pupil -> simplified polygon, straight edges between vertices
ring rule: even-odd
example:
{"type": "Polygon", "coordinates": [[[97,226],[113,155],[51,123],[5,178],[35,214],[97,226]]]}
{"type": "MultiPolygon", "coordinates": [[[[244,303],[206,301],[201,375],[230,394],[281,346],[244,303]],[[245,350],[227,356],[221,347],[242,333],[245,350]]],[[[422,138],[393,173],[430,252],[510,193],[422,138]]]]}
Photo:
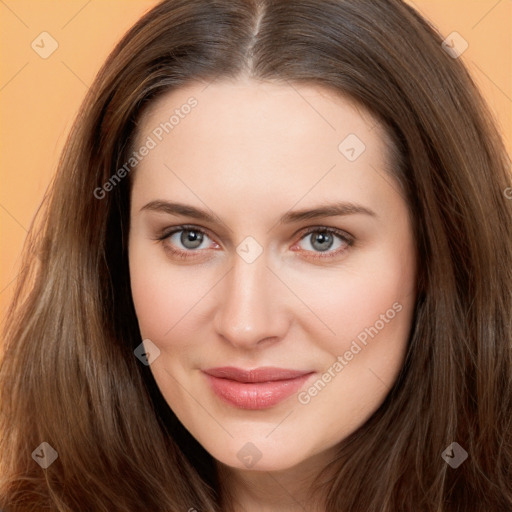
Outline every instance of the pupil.
{"type": "Polygon", "coordinates": [[[187,230],[182,233],[181,237],[181,241],[184,246],[191,249],[196,248],[201,245],[202,239],[202,235],[196,231],[187,230]]]}
{"type": "Polygon", "coordinates": [[[328,233],[318,233],[315,238],[312,245],[319,250],[322,251],[329,249],[332,244],[332,235],[328,233]],[[318,246],[316,245],[314,244],[318,244],[318,246]]]}

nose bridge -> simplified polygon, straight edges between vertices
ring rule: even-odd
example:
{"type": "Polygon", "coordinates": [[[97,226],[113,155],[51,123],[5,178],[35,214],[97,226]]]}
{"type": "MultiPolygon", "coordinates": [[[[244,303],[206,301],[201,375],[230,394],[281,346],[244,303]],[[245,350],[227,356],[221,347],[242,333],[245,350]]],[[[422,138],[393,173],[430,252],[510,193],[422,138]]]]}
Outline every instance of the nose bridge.
{"type": "Polygon", "coordinates": [[[278,305],[278,292],[275,285],[271,281],[276,279],[272,272],[268,269],[266,255],[262,254],[252,262],[247,261],[236,253],[232,269],[225,278],[215,317],[215,327],[218,333],[234,345],[243,346],[249,346],[254,345],[267,338],[274,338],[282,336],[286,321],[278,305]]]}

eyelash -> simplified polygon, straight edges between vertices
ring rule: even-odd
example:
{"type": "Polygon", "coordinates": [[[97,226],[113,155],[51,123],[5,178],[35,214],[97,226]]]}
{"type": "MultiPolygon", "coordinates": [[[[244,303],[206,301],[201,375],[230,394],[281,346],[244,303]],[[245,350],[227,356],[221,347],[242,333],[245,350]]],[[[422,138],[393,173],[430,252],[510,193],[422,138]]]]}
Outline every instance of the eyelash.
{"type": "MultiPolygon", "coordinates": [[[[338,236],[347,246],[333,251],[326,251],[325,253],[309,251],[304,252],[312,252],[316,255],[308,257],[315,259],[320,259],[333,258],[341,254],[354,244],[354,239],[351,235],[339,229],[325,226],[316,226],[308,228],[301,233],[300,241],[313,233],[326,233],[338,236]]],[[[203,234],[212,239],[208,233],[202,229],[192,225],[182,225],[174,227],[171,231],[166,231],[154,239],[164,244],[165,249],[171,254],[179,259],[184,260],[197,257],[191,254],[205,250],[204,249],[183,251],[176,249],[170,245],[163,243],[171,236],[182,231],[194,231],[203,234]]]]}

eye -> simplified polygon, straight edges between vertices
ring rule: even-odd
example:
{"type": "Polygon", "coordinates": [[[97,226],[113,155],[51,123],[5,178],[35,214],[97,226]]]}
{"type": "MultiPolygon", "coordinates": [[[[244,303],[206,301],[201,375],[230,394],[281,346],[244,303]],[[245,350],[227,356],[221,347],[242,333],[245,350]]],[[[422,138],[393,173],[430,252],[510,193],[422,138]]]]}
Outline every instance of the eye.
{"type": "MultiPolygon", "coordinates": [[[[301,251],[312,253],[309,257],[316,258],[323,258],[334,257],[346,251],[354,243],[354,238],[344,231],[334,228],[322,226],[309,228],[305,233],[303,232],[299,243],[295,244],[292,248],[299,247],[301,251]]],[[[220,247],[204,230],[193,226],[176,226],[171,230],[163,233],[156,238],[163,243],[166,250],[175,256],[181,259],[192,258],[196,256],[205,249],[210,248],[212,242],[215,249],[220,247]]]]}
{"type": "Polygon", "coordinates": [[[335,228],[321,227],[315,227],[308,230],[302,237],[300,242],[293,247],[299,246],[307,252],[317,253],[311,256],[318,258],[332,257],[342,253],[353,244],[354,240],[349,234],[335,228]]]}
{"type": "Polygon", "coordinates": [[[163,233],[156,238],[163,243],[165,248],[173,255],[183,259],[196,256],[195,252],[197,253],[204,249],[209,248],[208,240],[214,243],[216,247],[219,247],[208,235],[204,230],[191,226],[178,226],[171,230],[163,233]]]}
{"type": "Polygon", "coordinates": [[[189,228],[176,231],[170,236],[168,235],[170,241],[174,243],[179,243],[184,249],[191,250],[200,249],[204,242],[209,238],[204,232],[197,229],[187,229],[189,228]]]}

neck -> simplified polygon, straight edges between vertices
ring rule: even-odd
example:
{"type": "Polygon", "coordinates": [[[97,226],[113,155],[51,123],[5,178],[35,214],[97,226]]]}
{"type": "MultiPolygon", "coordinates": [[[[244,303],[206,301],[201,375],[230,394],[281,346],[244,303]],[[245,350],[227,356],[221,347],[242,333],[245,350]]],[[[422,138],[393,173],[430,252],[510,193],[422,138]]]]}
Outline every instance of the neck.
{"type": "Polygon", "coordinates": [[[325,511],[323,500],[312,488],[323,466],[320,462],[326,463],[323,458],[315,457],[314,460],[305,461],[294,467],[281,470],[252,470],[229,467],[217,461],[217,465],[223,503],[222,509],[231,512],[302,512],[306,510],[310,512],[321,512],[325,511]]]}

